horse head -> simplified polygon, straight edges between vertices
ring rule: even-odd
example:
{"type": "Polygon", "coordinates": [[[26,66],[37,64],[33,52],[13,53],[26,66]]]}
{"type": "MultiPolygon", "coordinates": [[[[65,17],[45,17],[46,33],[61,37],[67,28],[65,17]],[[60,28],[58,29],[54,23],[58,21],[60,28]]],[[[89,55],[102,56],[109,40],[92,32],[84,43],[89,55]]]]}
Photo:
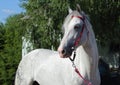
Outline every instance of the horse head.
{"type": "Polygon", "coordinates": [[[86,43],[87,39],[88,30],[84,28],[86,28],[85,19],[85,17],[82,11],[81,10],[79,5],[77,5],[77,9],[73,11],[73,10],[69,8],[69,13],[65,19],[63,24],[62,28],[64,32],[64,35],[61,42],[59,48],[58,46],[58,51],[60,55],[60,57],[65,58],[69,57],[71,56],[73,51],[77,49],[80,45],[84,45],[86,43]]]}

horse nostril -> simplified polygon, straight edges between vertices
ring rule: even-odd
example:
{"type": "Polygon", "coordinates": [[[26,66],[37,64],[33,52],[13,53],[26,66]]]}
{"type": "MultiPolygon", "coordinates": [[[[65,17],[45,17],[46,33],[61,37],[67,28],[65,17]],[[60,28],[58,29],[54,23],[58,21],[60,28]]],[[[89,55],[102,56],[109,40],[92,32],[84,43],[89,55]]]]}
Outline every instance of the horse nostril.
{"type": "Polygon", "coordinates": [[[65,55],[66,54],[66,50],[62,50],[62,54],[65,55]]]}

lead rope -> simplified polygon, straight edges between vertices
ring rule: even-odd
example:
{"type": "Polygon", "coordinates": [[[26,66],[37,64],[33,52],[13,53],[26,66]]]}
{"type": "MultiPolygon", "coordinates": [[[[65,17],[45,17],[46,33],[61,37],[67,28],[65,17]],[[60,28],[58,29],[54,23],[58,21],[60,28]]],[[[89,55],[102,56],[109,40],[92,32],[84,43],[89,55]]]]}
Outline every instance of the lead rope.
{"type": "Polygon", "coordinates": [[[73,67],[75,71],[79,76],[81,78],[84,80],[84,84],[91,85],[93,84],[88,80],[83,77],[80,73],[78,69],[74,63],[75,58],[76,56],[76,52],[74,50],[73,60],[70,56],[69,58],[72,63],[72,67],[73,67]]]}

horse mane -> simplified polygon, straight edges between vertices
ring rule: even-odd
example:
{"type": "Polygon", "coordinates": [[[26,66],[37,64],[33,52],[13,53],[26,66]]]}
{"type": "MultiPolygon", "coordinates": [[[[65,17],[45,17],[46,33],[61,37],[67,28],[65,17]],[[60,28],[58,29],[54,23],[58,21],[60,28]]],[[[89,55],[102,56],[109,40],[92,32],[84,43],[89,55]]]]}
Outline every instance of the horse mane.
{"type": "Polygon", "coordinates": [[[90,20],[89,15],[87,13],[86,15],[84,11],[83,10],[80,14],[84,16],[89,22],[90,20]]]}
{"type": "Polygon", "coordinates": [[[83,16],[84,16],[85,20],[86,27],[88,31],[90,31],[92,36],[93,36],[94,39],[95,37],[94,32],[92,28],[92,24],[91,26],[89,15],[85,14],[84,10],[83,12],[82,10],[80,14],[83,16]]]}
{"type": "Polygon", "coordinates": [[[94,43],[94,46],[96,50],[96,54],[98,57],[97,45],[94,32],[92,28],[92,25],[91,25],[89,16],[87,15],[82,11],[81,13],[83,17],[84,15],[85,19],[85,23],[87,25],[85,25],[87,30],[89,31],[89,38],[92,43],[94,43]],[[91,38],[90,39],[90,37],[91,37],[91,38]]]}

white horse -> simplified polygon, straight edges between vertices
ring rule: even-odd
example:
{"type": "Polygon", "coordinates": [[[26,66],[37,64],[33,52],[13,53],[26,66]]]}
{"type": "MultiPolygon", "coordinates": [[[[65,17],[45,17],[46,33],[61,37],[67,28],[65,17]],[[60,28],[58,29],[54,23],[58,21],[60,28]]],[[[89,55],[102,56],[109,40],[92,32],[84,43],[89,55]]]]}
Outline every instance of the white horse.
{"type": "Polygon", "coordinates": [[[79,6],[77,6],[77,10],[73,11],[74,10],[69,9],[69,13],[66,18],[63,25],[64,35],[64,36],[58,49],[58,52],[45,49],[37,49],[29,53],[25,56],[21,60],[16,73],[15,85],[32,85],[34,81],[36,81],[41,85],[100,85],[100,79],[98,67],[98,62],[99,58],[98,57],[98,52],[95,37],[93,32],[92,27],[87,17],[84,12],[82,12],[79,6]],[[74,68],[77,68],[78,72],[75,72],[74,68]],[[85,81],[88,81],[89,84],[85,84],[85,81]],[[72,59],[71,59],[73,55],[75,59],[72,59]],[[72,68],[72,62],[74,65],[72,68]],[[73,53],[76,52],[76,55],[73,53]]]}

